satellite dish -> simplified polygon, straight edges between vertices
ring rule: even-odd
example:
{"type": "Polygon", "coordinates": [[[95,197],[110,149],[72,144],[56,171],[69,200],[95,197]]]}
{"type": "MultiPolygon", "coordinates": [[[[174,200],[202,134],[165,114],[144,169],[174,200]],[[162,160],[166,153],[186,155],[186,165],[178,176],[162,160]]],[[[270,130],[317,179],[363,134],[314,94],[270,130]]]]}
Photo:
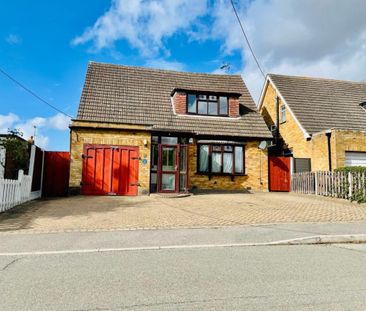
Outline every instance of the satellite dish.
{"type": "Polygon", "coordinates": [[[267,143],[264,139],[263,141],[261,141],[258,147],[259,149],[264,150],[267,148],[267,143]]]}

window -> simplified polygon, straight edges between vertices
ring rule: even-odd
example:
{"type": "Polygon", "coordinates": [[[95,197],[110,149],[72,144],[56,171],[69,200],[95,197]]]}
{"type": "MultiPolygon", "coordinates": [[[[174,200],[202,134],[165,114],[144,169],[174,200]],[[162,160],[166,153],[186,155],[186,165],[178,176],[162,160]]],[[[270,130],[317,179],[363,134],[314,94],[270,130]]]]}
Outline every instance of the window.
{"type": "Polygon", "coordinates": [[[228,96],[222,96],[202,94],[187,94],[187,113],[192,114],[206,115],[215,116],[228,116],[228,96]]]}
{"type": "Polygon", "coordinates": [[[286,122],[286,109],[285,105],[284,105],[280,107],[280,122],[282,123],[286,122]]]}
{"type": "Polygon", "coordinates": [[[362,102],[361,104],[360,102],[360,106],[364,109],[366,110],[366,102],[362,102]]]}
{"type": "Polygon", "coordinates": [[[244,175],[244,146],[232,145],[212,145],[200,144],[198,148],[198,172],[203,174],[224,175],[244,175]]]}
{"type": "Polygon", "coordinates": [[[178,137],[172,137],[162,136],[161,139],[161,144],[174,145],[178,144],[178,137]]]}
{"type": "Polygon", "coordinates": [[[197,110],[196,103],[196,95],[188,94],[187,99],[188,103],[187,101],[188,112],[191,113],[196,113],[196,108],[197,110]]]}

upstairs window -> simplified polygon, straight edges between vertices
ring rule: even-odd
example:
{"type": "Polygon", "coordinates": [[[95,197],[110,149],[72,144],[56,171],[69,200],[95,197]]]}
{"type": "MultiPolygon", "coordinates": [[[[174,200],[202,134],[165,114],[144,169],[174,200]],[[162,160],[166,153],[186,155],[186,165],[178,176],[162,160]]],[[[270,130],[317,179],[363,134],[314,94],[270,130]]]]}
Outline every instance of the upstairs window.
{"type": "Polygon", "coordinates": [[[362,102],[360,105],[362,108],[366,110],[366,102],[362,102]]]}
{"type": "Polygon", "coordinates": [[[187,94],[187,113],[192,114],[204,115],[215,116],[228,116],[228,97],[224,96],[205,94],[187,94]]]}
{"type": "Polygon", "coordinates": [[[285,105],[282,105],[280,108],[280,123],[282,123],[286,122],[286,109],[285,105]]]}

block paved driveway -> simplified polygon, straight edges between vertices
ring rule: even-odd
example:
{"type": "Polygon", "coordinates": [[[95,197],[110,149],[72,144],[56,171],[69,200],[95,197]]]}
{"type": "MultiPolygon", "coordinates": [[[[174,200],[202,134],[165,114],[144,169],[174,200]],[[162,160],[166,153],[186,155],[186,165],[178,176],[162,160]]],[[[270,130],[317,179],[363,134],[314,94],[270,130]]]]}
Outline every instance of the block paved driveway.
{"type": "Polygon", "coordinates": [[[0,215],[0,231],[9,231],[16,230],[16,232],[30,231],[35,232],[91,231],[95,230],[136,229],[183,228],[197,228],[255,224],[310,222],[339,222],[366,221],[366,204],[360,205],[337,199],[285,193],[264,193],[244,194],[205,194],[182,198],[163,198],[159,196],[123,197],[77,196],[73,197],[39,200],[27,203],[0,215]]]}

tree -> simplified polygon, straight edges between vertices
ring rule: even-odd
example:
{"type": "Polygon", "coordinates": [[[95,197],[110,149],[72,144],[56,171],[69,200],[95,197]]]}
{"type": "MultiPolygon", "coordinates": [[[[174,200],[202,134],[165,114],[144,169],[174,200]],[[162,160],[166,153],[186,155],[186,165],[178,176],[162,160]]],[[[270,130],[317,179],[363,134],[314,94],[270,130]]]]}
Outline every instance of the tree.
{"type": "Polygon", "coordinates": [[[5,162],[0,164],[6,169],[5,173],[7,178],[17,178],[17,172],[21,169],[26,170],[28,167],[28,158],[29,160],[28,151],[28,143],[22,139],[23,133],[18,129],[8,129],[8,135],[0,141],[0,146],[6,150],[6,158],[5,162]]]}

